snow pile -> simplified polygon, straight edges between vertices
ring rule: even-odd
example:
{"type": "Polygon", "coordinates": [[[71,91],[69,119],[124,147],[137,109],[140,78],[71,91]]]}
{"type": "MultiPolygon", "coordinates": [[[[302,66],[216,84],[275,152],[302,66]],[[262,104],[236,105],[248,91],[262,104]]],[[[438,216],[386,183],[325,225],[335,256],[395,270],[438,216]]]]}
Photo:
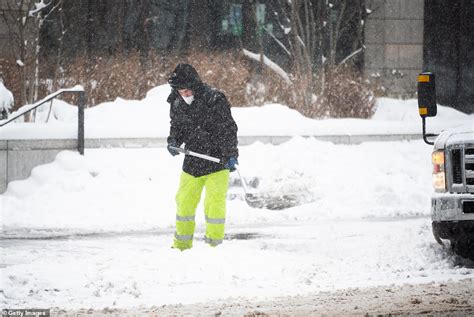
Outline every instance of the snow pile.
{"type": "MultiPolygon", "coordinates": [[[[387,98],[378,98],[378,103],[377,110],[372,119],[378,121],[392,121],[407,122],[420,121],[420,117],[418,111],[418,103],[416,99],[411,99],[402,101],[397,99],[387,98]]],[[[438,124],[443,121],[453,122],[454,121],[466,121],[467,117],[473,119],[473,115],[467,115],[450,107],[438,106],[437,116],[433,118],[428,118],[428,123],[431,119],[438,124]]]]}
{"type": "MultiPolygon", "coordinates": [[[[247,225],[269,223],[285,223],[297,221],[319,221],[323,219],[348,219],[410,217],[429,214],[429,199],[432,189],[429,181],[431,176],[430,149],[421,142],[400,142],[366,143],[358,146],[340,145],[297,137],[277,147],[258,143],[240,148],[240,161],[243,174],[249,179],[259,178],[258,194],[271,197],[296,197],[302,205],[279,211],[250,208],[241,198],[228,201],[228,225],[247,225]]],[[[7,191],[2,197],[4,234],[26,234],[39,230],[50,232],[69,230],[76,232],[97,232],[149,230],[160,228],[173,228],[175,219],[175,198],[183,156],[172,158],[165,149],[98,149],[88,150],[85,157],[66,151],[59,154],[53,163],[35,167],[29,179],[10,183],[7,191]]],[[[242,197],[242,188],[231,188],[242,197]]],[[[198,224],[203,222],[203,217],[198,216],[198,224]]],[[[232,178],[238,177],[234,172],[232,178]]]]}
{"type": "Polygon", "coordinates": [[[4,85],[0,80],[0,113],[4,110],[8,111],[9,112],[14,103],[14,99],[13,95],[4,85]]]}
{"type": "MultiPolygon", "coordinates": [[[[233,115],[239,127],[239,136],[258,136],[339,135],[390,134],[421,134],[421,125],[416,100],[398,100],[386,98],[379,98],[377,109],[372,119],[334,119],[316,120],[305,117],[295,110],[280,104],[270,104],[259,107],[231,108],[233,115]]],[[[143,100],[126,100],[119,98],[112,102],[106,102],[92,108],[86,109],[86,138],[116,138],[167,137],[169,130],[169,105],[166,100],[171,90],[167,84],[151,89],[143,100]]],[[[54,100],[49,121],[45,124],[50,104],[43,105],[38,111],[40,114],[37,119],[37,123],[18,123],[6,126],[1,131],[0,139],[45,138],[75,138],[77,129],[77,109],[61,101],[54,100]]],[[[467,115],[450,108],[440,106],[437,117],[428,119],[428,132],[436,133],[444,129],[457,126],[465,123],[472,122],[474,115],[467,115]]]]}

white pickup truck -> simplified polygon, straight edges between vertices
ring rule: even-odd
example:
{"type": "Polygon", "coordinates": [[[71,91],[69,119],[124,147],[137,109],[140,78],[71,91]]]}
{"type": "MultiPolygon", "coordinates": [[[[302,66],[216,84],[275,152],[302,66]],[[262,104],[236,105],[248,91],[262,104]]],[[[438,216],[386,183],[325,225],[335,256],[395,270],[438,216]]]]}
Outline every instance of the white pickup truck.
{"type": "Polygon", "coordinates": [[[431,201],[431,213],[433,233],[435,238],[439,243],[443,244],[442,239],[449,240],[454,252],[459,255],[474,260],[474,123],[454,129],[443,131],[432,143],[428,139],[436,135],[426,135],[425,119],[436,115],[437,111],[436,101],[435,76],[431,73],[423,73],[418,76],[418,104],[423,126],[423,138],[426,143],[434,146],[432,155],[434,192],[431,201]]]}

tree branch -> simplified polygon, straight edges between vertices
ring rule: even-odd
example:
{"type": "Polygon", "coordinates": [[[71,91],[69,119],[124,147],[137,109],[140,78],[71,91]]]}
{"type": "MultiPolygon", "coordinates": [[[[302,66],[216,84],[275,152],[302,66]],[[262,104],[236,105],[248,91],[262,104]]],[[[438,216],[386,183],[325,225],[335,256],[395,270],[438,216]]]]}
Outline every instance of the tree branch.
{"type": "Polygon", "coordinates": [[[361,47],[347,56],[337,65],[336,69],[340,67],[340,66],[344,64],[352,58],[362,52],[367,47],[363,46],[361,47]]]}
{"type": "MultiPolygon", "coordinates": [[[[263,58],[263,64],[280,76],[287,84],[291,85],[293,83],[292,82],[288,75],[281,67],[264,55],[263,58]]],[[[254,53],[243,48],[243,52],[244,56],[248,57],[253,60],[260,62],[261,55],[259,54],[254,53]]]]}
{"type": "Polygon", "coordinates": [[[275,40],[275,41],[285,52],[289,56],[291,56],[291,53],[280,40],[277,39],[273,33],[269,32],[267,28],[265,27],[263,27],[267,34],[269,34],[271,38],[275,40]]]}

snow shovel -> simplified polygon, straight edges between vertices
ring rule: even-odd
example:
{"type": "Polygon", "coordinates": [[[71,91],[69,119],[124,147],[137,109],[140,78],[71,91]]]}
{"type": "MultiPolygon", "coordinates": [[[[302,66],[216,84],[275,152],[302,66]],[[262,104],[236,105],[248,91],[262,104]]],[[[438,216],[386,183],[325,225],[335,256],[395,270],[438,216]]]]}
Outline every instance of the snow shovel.
{"type": "MultiPolygon", "coordinates": [[[[236,165],[236,170],[240,178],[245,195],[245,199],[248,205],[252,207],[259,208],[263,208],[266,203],[260,200],[255,193],[250,193],[248,189],[246,179],[241,175],[240,169],[238,165],[236,165]]],[[[199,153],[184,149],[179,147],[169,146],[169,148],[184,154],[193,156],[221,164],[225,164],[218,158],[199,153]]]]}

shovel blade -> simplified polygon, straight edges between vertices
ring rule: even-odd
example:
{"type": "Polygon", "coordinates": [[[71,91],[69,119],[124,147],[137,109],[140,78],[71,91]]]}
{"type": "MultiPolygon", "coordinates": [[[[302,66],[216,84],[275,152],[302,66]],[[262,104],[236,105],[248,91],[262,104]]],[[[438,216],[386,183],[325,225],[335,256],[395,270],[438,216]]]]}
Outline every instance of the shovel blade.
{"type": "Polygon", "coordinates": [[[257,208],[265,208],[265,201],[256,195],[248,193],[248,194],[245,195],[245,200],[250,207],[257,208]]]}

